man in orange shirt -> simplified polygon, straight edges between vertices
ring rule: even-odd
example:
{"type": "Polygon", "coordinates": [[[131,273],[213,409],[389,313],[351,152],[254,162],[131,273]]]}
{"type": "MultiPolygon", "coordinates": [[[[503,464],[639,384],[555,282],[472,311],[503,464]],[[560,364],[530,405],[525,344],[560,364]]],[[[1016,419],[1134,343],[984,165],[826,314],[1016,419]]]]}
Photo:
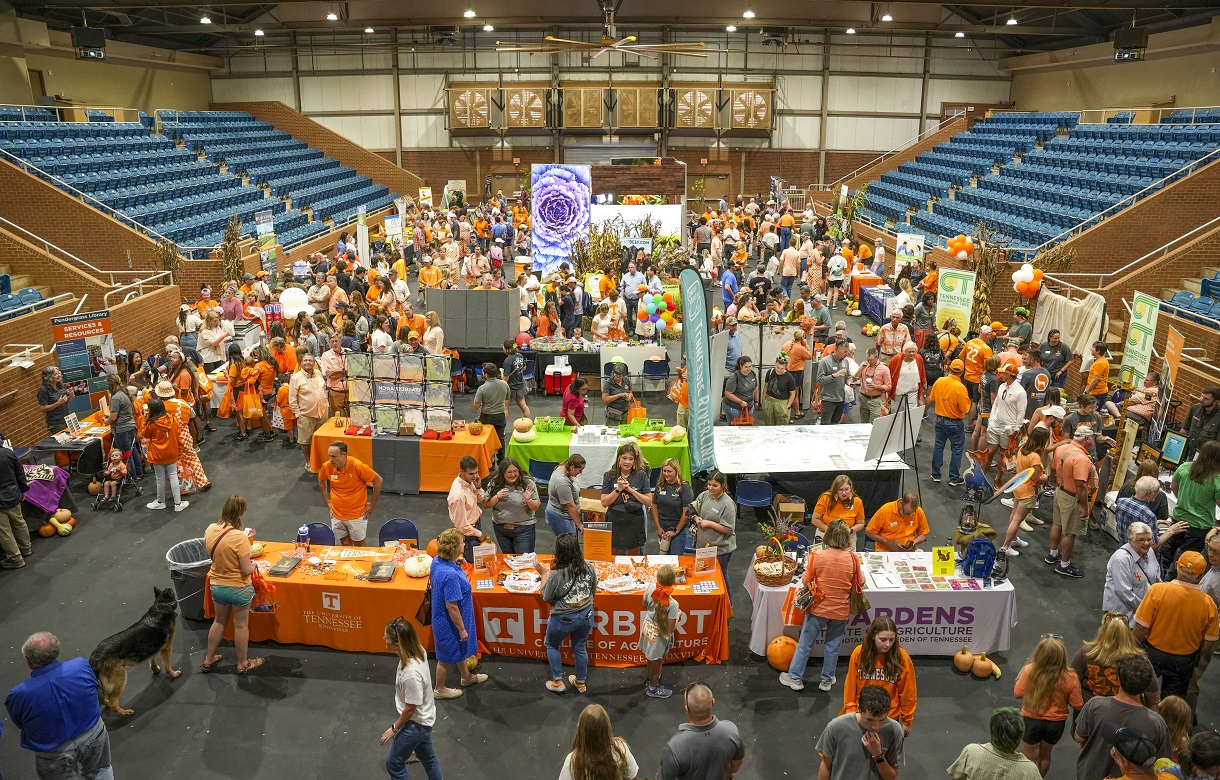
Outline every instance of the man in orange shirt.
{"type": "Polygon", "coordinates": [[[936,380],[928,396],[928,405],[933,408],[936,415],[934,448],[932,460],[932,480],[940,483],[945,441],[951,445],[950,486],[958,486],[964,483],[959,470],[965,441],[964,418],[970,406],[970,400],[966,389],[961,380],[964,367],[962,359],[954,359],[950,365],[950,373],[936,380]]]}
{"type": "Polygon", "coordinates": [[[978,412],[980,396],[979,386],[984,372],[986,361],[993,353],[990,343],[992,328],[988,325],[982,325],[977,337],[966,342],[962,347],[961,358],[964,366],[963,379],[971,404],[966,420],[967,430],[973,425],[978,412]]]}
{"type": "Polygon", "coordinates": [[[1200,590],[1198,583],[1207,568],[1207,561],[1199,552],[1185,551],[1176,560],[1176,580],[1152,584],[1135,613],[1134,639],[1144,647],[1157,673],[1162,679],[1162,696],[1185,696],[1200,656],[1210,656],[1220,636],[1216,604],[1208,594],[1200,590]]]}
{"type": "Polygon", "coordinates": [[[875,542],[877,551],[897,552],[917,550],[920,544],[926,540],[930,532],[928,521],[920,505],[918,493],[908,491],[898,500],[884,504],[872,517],[865,530],[866,535],[875,542]]]}
{"type": "Polygon", "coordinates": [[[380,496],[383,480],[373,469],[359,460],[348,455],[348,448],[345,442],[335,441],[328,447],[328,461],[319,469],[318,480],[324,501],[330,513],[332,530],[343,545],[361,547],[365,544],[368,520],[380,496]],[[371,501],[367,493],[368,487],[372,487],[371,501]]]}
{"type": "Polygon", "coordinates": [[[1092,460],[1096,439],[1092,425],[1080,425],[1075,430],[1072,442],[1060,446],[1052,457],[1052,471],[1057,481],[1053,509],[1053,521],[1049,537],[1049,552],[1044,561],[1055,566],[1056,573],[1073,578],[1083,578],[1083,570],[1071,561],[1076,536],[1087,533],[1094,489],[1097,485],[1098,475],[1092,460]]]}

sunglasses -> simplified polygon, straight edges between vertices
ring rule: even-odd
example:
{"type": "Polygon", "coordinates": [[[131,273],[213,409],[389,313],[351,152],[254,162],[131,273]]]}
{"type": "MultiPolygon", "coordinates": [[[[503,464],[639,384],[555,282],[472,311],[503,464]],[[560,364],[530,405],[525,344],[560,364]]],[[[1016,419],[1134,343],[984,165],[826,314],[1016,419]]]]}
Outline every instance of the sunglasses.
{"type": "Polygon", "coordinates": [[[1055,633],[1045,633],[1040,635],[1040,639],[1054,639],[1062,641],[1063,639],[1062,635],[1055,633]]]}
{"type": "Polygon", "coordinates": [[[702,681],[696,681],[687,685],[684,689],[683,694],[684,706],[687,706],[688,696],[691,690],[698,686],[701,686],[711,691],[710,685],[702,681]]]}

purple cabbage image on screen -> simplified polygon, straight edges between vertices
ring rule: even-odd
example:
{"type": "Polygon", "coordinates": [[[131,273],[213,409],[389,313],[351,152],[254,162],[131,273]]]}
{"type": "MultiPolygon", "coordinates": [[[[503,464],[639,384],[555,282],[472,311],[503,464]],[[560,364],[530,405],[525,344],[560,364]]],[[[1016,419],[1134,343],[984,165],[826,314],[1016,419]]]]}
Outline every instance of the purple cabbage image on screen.
{"type": "Polygon", "coordinates": [[[532,241],[534,268],[549,272],[568,260],[572,246],[580,239],[587,240],[590,234],[591,166],[551,164],[534,164],[531,169],[532,177],[531,197],[532,205],[532,241]]]}

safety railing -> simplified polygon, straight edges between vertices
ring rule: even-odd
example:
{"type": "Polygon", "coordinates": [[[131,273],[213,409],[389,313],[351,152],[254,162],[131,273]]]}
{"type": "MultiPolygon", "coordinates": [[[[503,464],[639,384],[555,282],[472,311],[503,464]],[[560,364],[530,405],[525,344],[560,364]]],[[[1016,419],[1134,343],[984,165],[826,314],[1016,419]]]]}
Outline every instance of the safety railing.
{"type": "Polygon", "coordinates": [[[120,284],[116,280],[116,276],[130,277],[148,273],[148,270],[124,270],[114,271],[101,269],[12,222],[4,217],[0,217],[0,228],[19,235],[27,242],[41,246],[46,253],[66,261],[70,264],[93,272],[100,278],[106,278],[112,287],[120,284]]]}
{"type": "Polygon", "coordinates": [[[828,184],[817,187],[817,189],[828,190],[836,190],[844,183],[850,180],[865,170],[896,155],[912,145],[919,142],[941,130],[948,124],[958,119],[963,115],[959,114],[946,119],[890,150],[882,154],[847,174],[828,184]]]}
{"type": "MultiPolygon", "coordinates": [[[[33,365],[32,358],[54,353],[56,348],[53,344],[49,350],[43,345],[39,344],[11,343],[0,346],[0,368],[15,367],[27,368],[33,365]]],[[[0,396],[0,404],[8,398],[7,392],[4,396],[0,396]]]]}
{"type": "Polygon", "coordinates": [[[116,288],[107,292],[103,299],[103,308],[108,309],[111,305],[111,296],[118,294],[124,294],[120,302],[126,302],[132,298],[144,295],[146,287],[154,287],[158,289],[174,283],[172,273],[168,271],[162,271],[147,277],[116,288]],[[154,285],[153,283],[161,279],[166,280],[154,285]]]}
{"type": "Polygon", "coordinates": [[[1057,276],[1084,279],[1094,279],[1096,286],[1088,289],[1100,290],[1107,286],[1110,280],[1122,277],[1133,269],[1146,265],[1151,261],[1161,260],[1168,256],[1171,252],[1220,226],[1220,215],[1205,223],[1113,271],[1104,273],[1096,272],[1060,272],[1057,276]]]}
{"type": "Polygon", "coordinates": [[[1088,109],[1080,111],[1080,124],[1107,124],[1109,119],[1125,115],[1133,119],[1137,117],[1141,120],[1137,124],[1157,124],[1196,123],[1200,118],[1205,123],[1220,122],[1220,106],[1202,106],[1188,108],[1166,107],[1139,107],[1088,109]],[[1146,117],[1150,122],[1143,121],[1146,117]]]}
{"type": "Polygon", "coordinates": [[[0,122],[58,122],[73,123],[108,122],[106,121],[140,123],[140,111],[134,108],[84,105],[76,106],[49,106],[14,104],[0,104],[0,122]]]}

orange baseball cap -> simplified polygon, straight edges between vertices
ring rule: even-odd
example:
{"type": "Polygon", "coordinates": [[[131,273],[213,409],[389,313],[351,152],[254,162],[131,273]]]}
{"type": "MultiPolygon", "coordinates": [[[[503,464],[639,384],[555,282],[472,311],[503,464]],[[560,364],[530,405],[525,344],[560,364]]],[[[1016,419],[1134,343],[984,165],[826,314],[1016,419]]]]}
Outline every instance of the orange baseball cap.
{"type": "Polygon", "coordinates": [[[1207,568],[1207,563],[1204,557],[1201,553],[1194,551],[1188,551],[1181,554],[1176,563],[1177,571],[1186,573],[1189,577],[1197,579],[1203,575],[1207,568]]]}
{"type": "Polygon", "coordinates": [[[1001,371],[1019,375],[1019,367],[1015,361],[1010,360],[1005,362],[1001,368],[1001,371]]]}
{"type": "Polygon", "coordinates": [[[955,359],[950,363],[950,368],[951,372],[958,373],[962,373],[964,370],[964,362],[960,359],[955,359]]]}

